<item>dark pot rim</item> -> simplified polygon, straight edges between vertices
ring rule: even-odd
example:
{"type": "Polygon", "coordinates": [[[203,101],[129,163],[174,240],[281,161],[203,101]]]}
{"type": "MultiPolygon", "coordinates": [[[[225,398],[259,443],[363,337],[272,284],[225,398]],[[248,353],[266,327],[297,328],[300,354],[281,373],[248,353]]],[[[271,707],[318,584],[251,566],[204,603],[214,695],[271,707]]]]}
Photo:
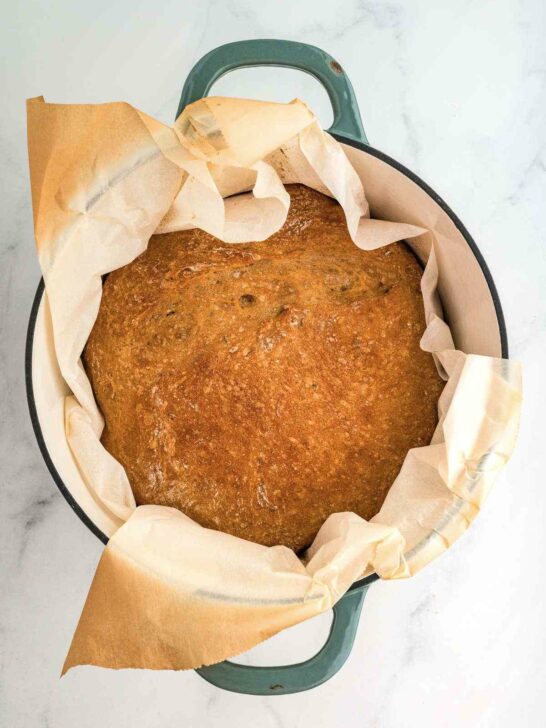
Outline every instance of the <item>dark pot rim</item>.
{"type": "MultiPolygon", "coordinates": [[[[78,504],[61,478],[53,462],[45,443],[37,412],[32,377],[32,362],[34,335],[38,312],[45,286],[41,277],[32,305],[27,331],[25,351],[25,376],[27,403],[34,432],[41,454],[56,485],[71,508],[88,529],[105,545],[109,539],[93,522],[78,504]]],[[[427,193],[442,209],[450,218],[464,238],[475,257],[485,277],[493,302],[497,318],[500,337],[502,358],[508,358],[508,346],[507,333],[501,303],[490,271],[477,245],[466,228],[457,216],[445,202],[428,184],[406,167],[386,154],[366,144],[350,139],[338,134],[332,134],[338,141],[374,156],[402,173],[427,193]]],[[[356,582],[349,589],[353,590],[362,587],[379,578],[375,573],[356,582]]]]}

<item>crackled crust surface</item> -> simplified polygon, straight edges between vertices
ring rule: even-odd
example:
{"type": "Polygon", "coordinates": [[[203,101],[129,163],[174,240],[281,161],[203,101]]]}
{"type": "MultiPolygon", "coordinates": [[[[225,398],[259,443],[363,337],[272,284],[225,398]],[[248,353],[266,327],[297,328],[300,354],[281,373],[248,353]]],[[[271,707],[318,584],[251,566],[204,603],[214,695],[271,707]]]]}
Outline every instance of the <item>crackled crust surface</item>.
{"type": "Polygon", "coordinates": [[[84,353],[84,363],[106,423],[101,442],[125,467],[138,504],[162,504],[177,507],[198,523],[267,545],[283,544],[298,550],[309,545],[329,513],[352,510],[367,519],[377,513],[410,448],[428,444],[437,421],[437,402],[442,386],[431,357],[418,347],[425,324],[419,285],[422,269],[409,249],[401,242],[368,253],[358,249],[349,238],[339,204],[301,185],[288,186],[292,202],[284,228],[264,243],[224,244],[199,229],[153,236],[147,250],[128,266],[111,273],[105,281],[99,314],[84,353]]]}

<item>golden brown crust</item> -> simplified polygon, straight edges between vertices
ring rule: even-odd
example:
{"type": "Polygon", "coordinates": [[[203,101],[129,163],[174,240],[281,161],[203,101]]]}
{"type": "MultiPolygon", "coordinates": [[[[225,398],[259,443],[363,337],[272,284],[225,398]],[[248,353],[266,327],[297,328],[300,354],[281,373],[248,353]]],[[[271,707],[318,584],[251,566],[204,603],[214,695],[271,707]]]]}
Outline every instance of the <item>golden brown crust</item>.
{"type": "Polygon", "coordinates": [[[290,186],[291,208],[284,228],[263,243],[228,245],[197,229],[152,237],[147,251],[129,265],[110,274],[105,282],[99,315],[84,352],[84,362],[106,423],[102,442],[125,467],[138,504],[153,503],[177,507],[199,523],[267,545],[284,544],[298,550],[309,545],[324,520],[333,512],[353,511],[367,519],[377,513],[410,448],[428,444],[437,421],[436,406],[442,384],[431,358],[418,345],[425,326],[418,262],[406,246],[398,243],[369,252],[359,250],[349,238],[340,205],[303,186],[290,186]]]}

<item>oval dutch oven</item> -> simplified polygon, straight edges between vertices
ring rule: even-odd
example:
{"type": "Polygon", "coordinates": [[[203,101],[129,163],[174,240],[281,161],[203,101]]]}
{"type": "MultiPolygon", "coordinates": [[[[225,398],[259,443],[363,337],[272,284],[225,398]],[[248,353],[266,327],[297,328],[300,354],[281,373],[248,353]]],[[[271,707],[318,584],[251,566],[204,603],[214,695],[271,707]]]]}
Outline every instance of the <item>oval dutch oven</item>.
{"type": "MultiPolygon", "coordinates": [[[[177,117],[187,105],[207,95],[214,83],[223,75],[238,68],[262,66],[286,67],[303,71],[315,77],[326,89],[333,108],[334,120],[329,132],[341,143],[348,157],[363,180],[372,211],[380,204],[380,190],[373,191],[373,168],[378,165],[398,184],[409,186],[414,200],[434,204],[439,221],[458,242],[453,251],[469,276],[468,284],[479,288],[482,302],[476,316],[458,316],[457,301],[442,301],[457,346],[464,351],[491,356],[508,357],[507,336],[500,302],[489,270],[473,239],[459,219],[439,196],[422,180],[398,162],[368,144],[352,86],[339,63],[326,53],[310,45],[285,40],[251,40],[226,44],[208,53],[192,69],[182,91],[177,117]]],[[[38,286],[31,312],[27,335],[25,364],[27,396],[32,423],[41,452],[54,481],[72,509],[89,529],[105,544],[114,529],[86,490],[74,465],[67,456],[62,417],[55,414],[55,405],[67,391],[57,366],[51,342],[49,313],[42,280],[38,286]]],[[[228,661],[196,670],[204,679],[221,688],[241,693],[264,695],[296,693],[318,686],[334,675],[346,661],[353,644],[365,595],[369,586],[379,578],[375,574],[355,583],[335,606],[330,633],[322,649],[312,658],[304,662],[285,666],[259,667],[236,664],[228,661]]],[[[382,213],[376,217],[395,218],[382,213]]]]}

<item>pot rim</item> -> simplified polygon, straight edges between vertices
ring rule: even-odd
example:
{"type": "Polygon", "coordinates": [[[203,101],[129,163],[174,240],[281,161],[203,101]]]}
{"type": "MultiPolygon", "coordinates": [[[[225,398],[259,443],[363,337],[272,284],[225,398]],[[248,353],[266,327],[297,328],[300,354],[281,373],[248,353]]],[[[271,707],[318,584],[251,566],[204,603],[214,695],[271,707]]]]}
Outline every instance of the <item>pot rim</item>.
{"type": "MultiPolygon", "coordinates": [[[[94,523],[76,501],[60,476],[53,462],[46,445],[39,420],[34,395],[34,389],[32,377],[32,366],[34,335],[37,317],[45,287],[43,276],[39,282],[30,313],[25,346],[25,378],[27,402],[34,433],[42,456],[55,483],[70,507],[84,524],[105,546],[109,539],[94,523]]],[[[342,143],[374,156],[399,171],[416,184],[432,198],[450,218],[467,243],[482,270],[492,298],[498,323],[502,358],[508,358],[508,343],[506,327],[500,299],[490,271],[476,243],[459,218],[438,194],[422,179],[395,159],[367,144],[353,140],[340,134],[332,133],[332,136],[342,143]]],[[[350,591],[363,587],[379,578],[375,573],[351,584],[350,591]]]]}

